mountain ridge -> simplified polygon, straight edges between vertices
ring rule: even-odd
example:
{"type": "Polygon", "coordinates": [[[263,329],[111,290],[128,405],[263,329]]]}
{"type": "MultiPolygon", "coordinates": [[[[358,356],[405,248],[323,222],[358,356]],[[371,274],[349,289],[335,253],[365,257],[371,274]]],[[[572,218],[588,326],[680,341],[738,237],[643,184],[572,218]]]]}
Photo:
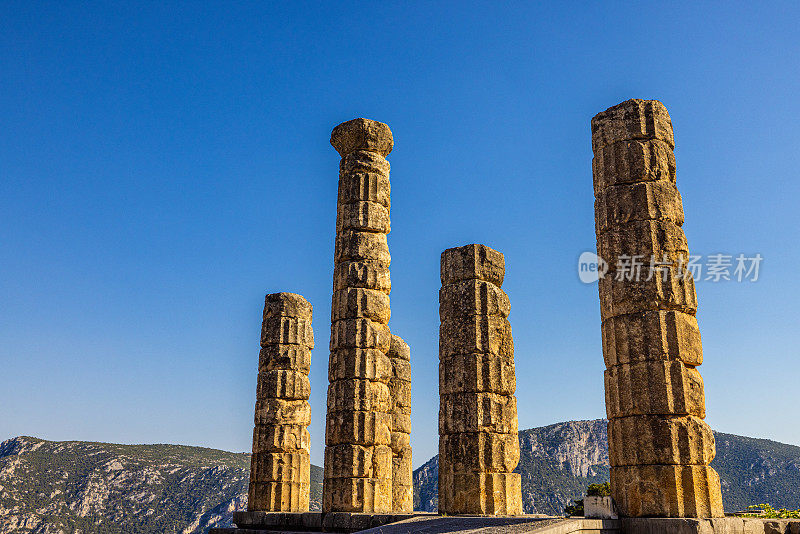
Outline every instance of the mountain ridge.
{"type": "MultiPolygon", "coordinates": [[[[229,526],[234,510],[245,508],[249,471],[249,454],[185,445],[157,444],[123,445],[103,442],[49,441],[29,436],[21,436],[0,442],[0,533],[56,533],[63,532],[148,534],[158,532],[204,533],[211,526],[229,526]]],[[[580,497],[588,484],[606,481],[609,473],[606,423],[604,419],[564,422],[520,431],[520,462],[517,470],[521,475],[525,512],[559,514],[570,500],[580,497]]],[[[762,439],[715,432],[718,454],[712,465],[721,475],[724,503],[728,511],[744,509],[747,505],[768,502],[777,507],[800,508],[800,447],[762,439]]],[[[415,509],[435,511],[437,502],[438,456],[433,457],[413,472],[415,509]]],[[[312,465],[312,508],[320,508],[322,468],[312,465]]]]}

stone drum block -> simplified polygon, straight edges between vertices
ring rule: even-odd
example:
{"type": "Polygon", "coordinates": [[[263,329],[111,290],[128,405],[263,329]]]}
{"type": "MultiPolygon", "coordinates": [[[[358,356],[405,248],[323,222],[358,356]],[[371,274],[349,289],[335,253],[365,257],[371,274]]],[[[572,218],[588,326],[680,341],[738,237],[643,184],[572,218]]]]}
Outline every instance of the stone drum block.
{"type": "Polygon", "coordinates": [[[595,206],[596,232],[601,233],[636,221],[655,220],[668,221],[678,226],[683,226],[684,218],[681,196],[674,184],[666,181],[656,181],[608,188],[598,194],[595,206]]]}
{"type": "Polygon", "coordinates": [[[606,366],[610,368],[617,365],[656,360],[678,360],[689,366],[698,366],[702,364],[703,358],[701,339],[697,319],[692,315],[677,311],[647,311],[611,317],[602,323],[603,350],[606,366]]]}
{"type": "Polygon", "coordinates": [[[593,150],[621,141],[640,140],[659,140],[665,142],[670,148],[674,148],[674,140],[672,123],[666,108],[661,102],[654,100],[631,99],[608,109],[594,117],[591,124],[593,150]]]}
{"type": "Polygon", "coordinates": [[[351,204],[342,204],[339,212],[337,215],[337,229],[342,230],[357,230],[369,232],[386,233],[390,232],[390,223],[389,210],[383,205],[377,202],[370,202],[358,201],[351,204]]]}
{"type": "Polygon", "coordinates": [[[374,513],[388,513],[392,499],[392,488],[391,479],[387,478],[382,479],[368,478],[330,478],[326,477],[323,482],[323,510],[327,509],[342,512],[362,512],[365,508],[372,510],[378,509],[382,511],[374,513]]]}
{"type": "Polygon", "coordinates": [[[505,264],[504,257],[501,253],[483,245],[471,244],[460,247],[448,249],[443,252],[441,258],[441,281],[443,286],[461,281],[475,279],[490,282],[499,288],[502,284],[505,272],[505,264]]]}
{"type": "Polygon", "coordinates": [[[308,374],[310,370],[311,349],[305,346],[299,345],[291,345],[271,344],[261,348],[259,356],[259,372],[275,370],[285,370],[302,372],[308,374]]]}
{"type": "Polygon", "coordinates": [[[513,433],[518,431],[517,407],[516,398],[512,395],[481,392],[463,392],[440,396],[440,417],[439,424],[440,436],[453,433],[474,432],[513,433]]]}
{"type": "Polygon", "coordinates": [[[378,445],[391,445],[392,416],[388,413],[372,411],[335,411],[329,413],[326,428],[326,445],[340,445],[344,444],[373,446],[378,445]]]}
{"type": "Polygon", "coordinates": [[[447,394],[463,392],[471,392],[498,393],[506,395],[513,395],[516,389],[515,368],[513,358],[505,359],[492,354],[482,353],[475,353],[471,354],[461,354],[441,360],[439,368],[440,374],[441,394],[447,394]]]}
{"type": "Polygon", "coordinates": [[[440,457],[449,458],[449,467],[455,472],[463,472],[505,473],[513,472],[519,462],[520,452],[517,433],[508,433],[504,434],[487,432],[474,432],[444,435],[439,439],[440,457]]]}
{"type": "Polygon", "coordinates": [[[695,368],[688,367],[679,361],[645,361],[636,363],[614,366],[605,371],[606,406],[609,417],[624,417],[634,415],[694,415],[701,418],[705,417],[704,387],[701,375],[695,368]]]}
{"type": "Polygon", "coordinates": [[[618,507],[625,516],[640,517],[724,517],[719,477],[713,469],[704,465],[647,465],[611,467],[611,478],[612,494],[618,507]]]}
{"type": "Polygon", "coordinates": [[[259,510],[279,510],[300,511],[307,510],[310,494],[310,484],[301,482],[251,482],[249,486],[248,499],[248,509],[259,510]]]}
{"type": "Polygon", "coordinates": [[[374,381],[388,381],[392,374],[392,361],[385,353],[378,349],[344,348],[331,351],[329,362],[329,378],[331,382],[338,380],[362,378],[374,381]]]}
{"type": "Polygon", "coordinates": [[[509,320],[501,316],[479,315],[473,315],[462,321],[454,320],[448,317],[440,322],[440,357],[444,358],[459,354],[478,353],[489,353],[503,359],[513,358],[513,340],[509,320]]]}
{"type": "Polygon", "coordinates": [[[310,435],[306,427],[302,425],[258,425],[254,427],[253,438],[253,454],[263,452],[308,451],[310,448],[310,435]]]}
{"type": "Polygon", "coordinates": [[[522,515],[521,482],[521,476],[517,473],[456,473],[440,471],[439,488],[439,510],[447,509],[449,514],[492,515],[522,515]],[[447,488],[443,493],[442,488],[447,488]]]}
{"type": "Polygon", "coordinates": [[[346,288],[333,293],[332,322],[346,319],[353,319],[366,318],[385,325],[390,320],[390,310],[389,295],[381,291],[363,288],[346,288]]]}
{"type": "Polygon", "coordinates": [[[674,152],[668,144],[659,140],[636,140],[632,141],[618,141],[596,149],[592,164],[594,179],[594,189],[596,196],[608,187],[645,182],[663,181],[675,184],[676,180],[676,166],[674,152]]]}
{"type": "Polygon", "coordinates": [[[443,286],[440,291],[440,315],[452,319],[457,318],[462,319],[474,315],[487,315],[508,317],[510,310],[510,302],[507,295],[495,284],[476,279],[470,279],[443,286]],[[442,306],[450,306],[450,309],[443,309],[442,306]]]}
{"type": "Polygon", "coordinates": [[[334,290],[340,290],[348,288],[363,288],[381,291],[388,294],[391,289],[391,284],[388,265],[378,260],[367,260],[363,261],[348,261],[337,264],[334,268],[334,290]]]}
{"type": "Polygon", "coordinates": [[[645,415],[615,418],[611,419],[608,424],[608,437],[610,445],[610,462],[612,466],[656,464],[673,465],[709,465],[715,456],[715,442],[712,430],[703,420],[695,416],[671,416],[645,415]]]}

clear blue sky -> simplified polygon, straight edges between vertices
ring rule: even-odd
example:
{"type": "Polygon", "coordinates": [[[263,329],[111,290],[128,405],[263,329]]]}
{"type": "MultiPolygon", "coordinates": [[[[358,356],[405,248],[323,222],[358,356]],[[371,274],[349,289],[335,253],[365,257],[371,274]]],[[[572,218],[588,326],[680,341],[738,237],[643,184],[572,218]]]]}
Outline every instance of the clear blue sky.
{"type": "Polygon", "coordinates": [[[505,253],[515,341],[521,428],[605,416],[598,290],[577,280],[577,257],[595,246],[589,120],[598,112],[630,97],[662,99],[671,113],[676,133],[679,187],[684,197],[688,241],[693,253],[762,254],[761,279],[755,283],[697,283],[709,423],[717,430],[800,444],[796,390],[800,368],[799,253],[800,56],[798,3],[412,3],[161,2],[157,3],[2,2],[0,17],[0,439],[23,434],[46,438],[138,443],[170,442],[242,451],[250,449],[260,322],[265,292],[298,291],[313,303],[316,340],[312,369],[312,460],[322,462],[338,155],[328,143],[331,128],[360,115],[388,123],[395,134],[392,162],[392,329],[412,345],[415,467],[437,452],[439,255],[443,249],[472,242],[483,242],[505,253]]]}

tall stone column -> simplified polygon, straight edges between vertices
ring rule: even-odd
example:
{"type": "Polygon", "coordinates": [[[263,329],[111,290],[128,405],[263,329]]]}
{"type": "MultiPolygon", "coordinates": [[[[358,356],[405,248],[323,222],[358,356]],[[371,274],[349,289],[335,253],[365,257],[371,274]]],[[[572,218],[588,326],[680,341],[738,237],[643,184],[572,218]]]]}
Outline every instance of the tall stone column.
{"type": "Polygon", "coordinates": [[[390,230],[390,199],[389,164],[385,158],[393,147],[392,133],[386,124],[361,118],[340,124],[332,132],[331,143],[341,156],[338,196],[329,370],[323,503],[323,511],[386,513],[392,511],[392,471],[391,420],[388,382],[392,374],[392,364],[387,354],[392,343],[389,327],[390,257],[386,238],[390,230]]]}
{"type": "Polygon", "coordinates": [[[248,511],[295,512],[309,510],[310,459],[310,439],[307,427],[310,422],[310,406],[308,401],[310,393],[309,373],[311,353],[314,344],[312,328],[312,305],[301,296],[291,293],[275,293],[266,296],[262,327],[257,385],[248,505],[248,511]]]}
{"type": "Polygon", "coordinates": [[[684,219],[681,197],[677,189],[672,123],[665,107],[659,101],[628,100],[597,115],[591,121],[597,244],[598,255],[609,264],[609,272],[599,281],[605,377],[612,493],[620,512],[626,516],[687,517],[723,517],[719,475],[708,466],[715,454],[714,436],[705,421],[704,384],[697,368],[702,362],[702,346],[695,313],[697,308],[694,281],[685,267],[689,252],[682,226],[684,219]]]}
{"type": "Polygon", "coordinates": [[[512,331],[508,319],[510,304],[507,295],[500,289],[504,276],[505,266],[503,254],[483,245],[474,244],[445,250],[441,257],[440,323],[439,512],[453,514],[514,515],[522,513],[521,476],[513,472],[519,461],[518,423],[515,393],[516,387],[512,331]]]}
{"type": "Polygon", "coordinates": [[[388,355],[392,366],[392,374],[389,382],[391,423],[392,473],[392,507],[394,512],[413,512],[412,450],[410,444],[411,420],[411,381],[410,348],[398,335],[393,335],[388,355]]]}

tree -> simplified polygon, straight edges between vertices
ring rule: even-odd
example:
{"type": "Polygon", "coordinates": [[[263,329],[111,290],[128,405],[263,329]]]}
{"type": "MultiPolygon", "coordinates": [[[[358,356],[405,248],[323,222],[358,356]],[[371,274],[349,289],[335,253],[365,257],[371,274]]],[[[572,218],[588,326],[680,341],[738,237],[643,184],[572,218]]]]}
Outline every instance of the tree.
{"type": "MultiPolygon", "coordinates": [[[[610,482],[606,482],[601,484],[591,484],[587,487],[586,494],[588,496],[596,496],[603,497],[610,496],[610,482]]],[[[570,516],[583,516],[585,512],[584,509],[584,502],[582,498],[578,500],[574,500],[572,504],[567,505],[564,510],[565,515],[570,516]]]]}

